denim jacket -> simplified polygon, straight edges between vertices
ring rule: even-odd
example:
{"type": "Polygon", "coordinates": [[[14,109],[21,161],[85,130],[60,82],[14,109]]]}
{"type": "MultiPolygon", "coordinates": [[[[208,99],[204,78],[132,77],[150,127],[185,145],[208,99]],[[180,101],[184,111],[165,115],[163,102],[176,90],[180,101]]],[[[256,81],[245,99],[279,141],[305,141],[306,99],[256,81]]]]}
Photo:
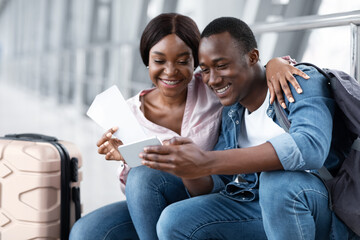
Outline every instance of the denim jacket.
{"type": "MultiPolygon", "coordinates": [[[[305,65],[301,65],[297,67],[311,77],[308,81],[298,76],[295,76],[303,90],[303,94],[297,94],[294,88],[290,86],[292,92],[295,99],[295,103],[291,103],[286,99],[287,110],[284,110],[291,123],[289,133],[284,133],[268,140],[273,146],[284,169],[292,171],[299,170],[313,170],[315,171],[325,165],[332,172],[336,171],[350,148],[351,142],[339,141],[346,132],[345,128],[334,116],[336,106],[329,87],[327,79],[313,68],[305,65]]],[[[259,178],[258,173],[253,173],[249,174],[241,174],[230,176],[219,175],[213,176],[214,184],[213,192],[219,192],[237,201],[251,201],[258,198],[258,184],[259,178]]],[[[238,136],[241,130],[241,123],[244,110],[244,107],[238,103],[223,109],[221,130],[219,138],[214,150],[222,150],[238,148],[238,136]]],[[[275,123],[279,124],[272,105],[268,105],[267,114],[275,123]]]]}

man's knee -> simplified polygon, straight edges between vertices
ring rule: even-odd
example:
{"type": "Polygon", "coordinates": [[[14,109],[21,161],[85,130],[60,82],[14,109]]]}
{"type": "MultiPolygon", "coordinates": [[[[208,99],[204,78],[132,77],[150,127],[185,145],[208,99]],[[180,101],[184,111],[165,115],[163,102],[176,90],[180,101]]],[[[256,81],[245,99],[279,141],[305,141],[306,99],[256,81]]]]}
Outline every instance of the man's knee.
{"type": "Polygon", "coordinates": [[[263,209],[270,205],[272,209],[277,210],[277,205],[279,209],[283,207],[293,203],[295,199],[299,199],[309,194],[313,195],[315,193],[323,198],[324,195],[327,195],[327,191],[325,186],[319,178],[312,174],[304,171],[275,171],[271,172],[265,172],[261,173],[260,178],[259,196],[260,200],[260,205],[263,209]]]}
{"type": "Polygon", "coordinates": [[[278,205],[281,209],[289,201],[295,197],[301,190],[297,183],[304,180],[304,176],[303,175],[308,173],[299,172],[277,171],[270,172],[265,172],[261,173],[260,177],[259,198],[260,205],[262,209],[267,208],[268,205],[271,205],[271,208],[275,210],[278,205]]]}

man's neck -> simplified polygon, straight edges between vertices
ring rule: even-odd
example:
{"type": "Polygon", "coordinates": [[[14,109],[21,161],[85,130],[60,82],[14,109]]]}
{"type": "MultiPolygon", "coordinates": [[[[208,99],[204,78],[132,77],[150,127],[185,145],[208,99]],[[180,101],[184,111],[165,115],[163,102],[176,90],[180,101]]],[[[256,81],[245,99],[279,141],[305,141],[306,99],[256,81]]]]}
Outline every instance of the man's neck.
{"type": "Polygon", "coordinates": [[[252,112],[258,109],[262,104],[265,100],[267,93],[268,89],[266,81],[266,74],[265,69],[262,65],[258,64],[259,65],[255,66],[254,73],[254,80],[249,92],[249,94],[240,102],[244,107],[248,109],[249,112],[252,112]]]}

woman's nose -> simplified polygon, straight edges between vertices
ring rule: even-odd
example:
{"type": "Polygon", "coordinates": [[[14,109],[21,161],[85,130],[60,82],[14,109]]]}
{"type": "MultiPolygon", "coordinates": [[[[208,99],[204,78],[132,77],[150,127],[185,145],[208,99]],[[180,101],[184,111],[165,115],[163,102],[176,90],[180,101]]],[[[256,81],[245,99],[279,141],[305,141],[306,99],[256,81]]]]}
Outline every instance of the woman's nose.
{"type": "Polygon", "coordinates": [[[164,72],[168,75],[170,76],[175,74],[177,73],[177,69],[175,65],[174,67],[174,64],[170,63],[167,63],[165,66],[164,72]]]}

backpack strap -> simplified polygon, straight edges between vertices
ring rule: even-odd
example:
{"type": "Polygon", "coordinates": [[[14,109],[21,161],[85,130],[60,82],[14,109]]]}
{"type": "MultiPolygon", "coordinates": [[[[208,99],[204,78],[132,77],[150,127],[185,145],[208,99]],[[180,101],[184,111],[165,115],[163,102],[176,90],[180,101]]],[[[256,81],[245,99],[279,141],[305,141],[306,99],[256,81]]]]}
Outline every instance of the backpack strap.
{"type": "Polygon", "coordinates": [[[287,117],[282,109],[282,108],[279,102],[275,98],[274,105],[275,114],[278,120],[281,127],[288,133],[291,124],[287,117]]]}
{"type": "Polygon", "coordinates": [[[359,137],[356,139],[355,140],[352,145],[352,149],[354,149],[358,151],[360,151],[360,137],[359,137]]]}

